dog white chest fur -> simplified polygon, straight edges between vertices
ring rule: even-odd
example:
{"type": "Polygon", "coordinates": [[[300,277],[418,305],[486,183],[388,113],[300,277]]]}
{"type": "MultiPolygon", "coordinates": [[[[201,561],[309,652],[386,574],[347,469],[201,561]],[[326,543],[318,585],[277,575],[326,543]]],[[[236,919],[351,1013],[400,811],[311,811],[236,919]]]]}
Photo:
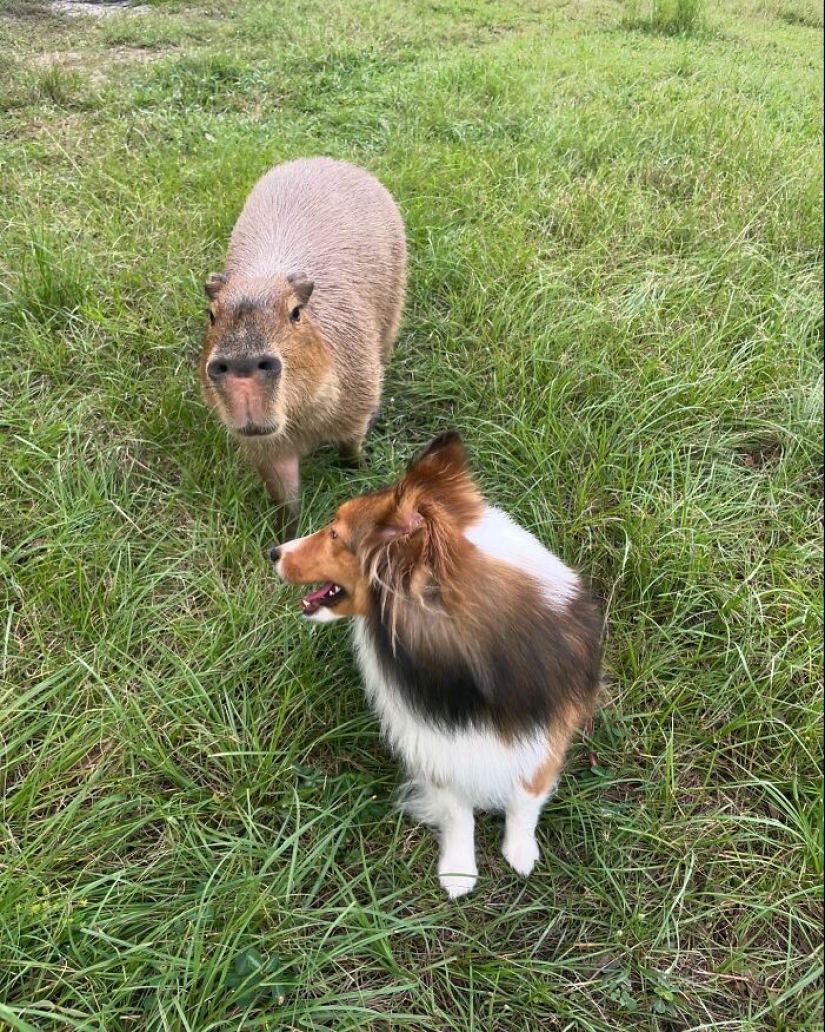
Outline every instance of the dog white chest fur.
{"type": "MultiPolygon", "coordinates": [[[[402,804],[412,816],[436,827],[441,837],[440,882],[453,897],[468,891],[475,885],[477,874],[474,846],[473,808],[504,810],[507,817],[503,853],[518,873],[529,874],[539,854],[534,833],[540,811],[555,786],[536,797],[523,787],[548,760],[549,740],[544,729],[507,743],[492,730],[464,729],[443,730],[421,718],[405,703],[402,692],[387,680],[370,641],[363,618],[356,618],[354,632],[355,653],[364,681],[367,698],[375,712],[391,749],[402,761],[410,777],[402,804]]],[[[581,590],[578,576],[501,510],[488,506],[481,519],[464,533],[471,542],[488,555],[506,563],[539,582],[548,606],[560,609],[581,590]]]]}

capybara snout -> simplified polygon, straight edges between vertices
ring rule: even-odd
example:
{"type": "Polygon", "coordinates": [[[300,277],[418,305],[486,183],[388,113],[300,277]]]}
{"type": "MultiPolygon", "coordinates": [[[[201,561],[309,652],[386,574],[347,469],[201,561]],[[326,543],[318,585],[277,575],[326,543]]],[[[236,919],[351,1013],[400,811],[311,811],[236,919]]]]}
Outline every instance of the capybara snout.
{"type": "Polygon", "coordinates": [[[212,361],[207,364],[206,371],[211,381],[216,384],[230,384],[232,377],[245,378],[253,377],[270,381],[276,379],[280,375],[282,364],[279,358],[272,354],[262,354],[249,357],[232,358],[228,357],[212,361]]]}
{"type": "Polygon", "coordinates": [[[212,359],[206,366],[206,374],[216,397],[216,407],[220,407],[225,424],[233,431],[245,437],[265,437],[275,433],[278,429],[277,394],[282,367],[281,359],[275,353],[268,352],[249,355],[226,355],[212,359]]]}

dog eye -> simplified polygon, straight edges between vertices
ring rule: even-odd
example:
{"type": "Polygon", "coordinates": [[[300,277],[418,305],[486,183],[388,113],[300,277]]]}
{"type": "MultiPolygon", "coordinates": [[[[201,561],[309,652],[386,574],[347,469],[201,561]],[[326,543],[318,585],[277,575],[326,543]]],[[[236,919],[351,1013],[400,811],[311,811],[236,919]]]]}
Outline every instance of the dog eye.
{"type": "Polygon", "coordinates": [[[289,318],[292,323],[298,323],[300,320],[300,313],[301,311],[300,306],[296,306],[291,310],[289,318]]]}
{"type": "Polygon", "coordinates": [[[334,540],[338,539],[338,532],[333,528],[331,528],[329,534],[330,538],[334,540]]]}

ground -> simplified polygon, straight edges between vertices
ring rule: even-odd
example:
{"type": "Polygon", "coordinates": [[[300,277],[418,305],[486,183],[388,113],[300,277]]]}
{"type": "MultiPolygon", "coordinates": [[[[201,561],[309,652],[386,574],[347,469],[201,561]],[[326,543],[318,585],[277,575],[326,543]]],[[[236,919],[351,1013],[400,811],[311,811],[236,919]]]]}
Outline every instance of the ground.
{"type": "Polygon", "coordinates": [[[443,2],[153,2],[99,16],[71,6],[11,0],[0,7],[0,439],[2,620],[0,624],[0,1028],[18,1030],[424,1030],[439,1032],[822,1029],[822,357],[822,5],[814,0],[443,2]],[[391,809],[398,773],[365,709],[345,630],[303,624],[296,590],[277,585],[261,554],[275,525],[263,487],[201,404],[195,377],[208,273],[220,269],[229,232],[252,182],[275,161],[319,152],[353,160],[373,170],[400,201],[412,255],[408,306],[365,470],[343,471],[325,449],[305,463],[304,529],[318,526],[346,496],[387,481],[438,430],[460,427],[483,489],[590,579],[606,616],[606,696],[589,735],[578,742],[538,832],[543,857],[525,882],[500,857],[501,818],[481,817],[479,886],[458,903],[441,896],[433,838],[391,809]]]}

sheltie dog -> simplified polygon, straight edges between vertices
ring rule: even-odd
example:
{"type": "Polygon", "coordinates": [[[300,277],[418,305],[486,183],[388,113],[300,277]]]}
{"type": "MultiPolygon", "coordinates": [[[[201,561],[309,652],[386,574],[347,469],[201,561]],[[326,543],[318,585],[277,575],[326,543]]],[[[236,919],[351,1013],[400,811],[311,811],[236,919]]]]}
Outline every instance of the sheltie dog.
{"type": "Polygon", "coordinates": [[[409,776],[402,805],[409,814],[435,827],[440,841],[439,880],[451,897],[471,891],[477,879],[474,834],[474,809],[504,810],[503,856],[520,875],[529,876],[539,855],[535,832],[541,809],[554,791],[570,738],[592,712],[600,682],[601,620],[578,575],[502,511],[486,502],[473,482],[459,435],[450,431],[435,440],[393,486],[345,502],[329,525],[313,534],[270,549],[270,557],[283,581],[303,585],[324,582],[300,601],[306,618],[319,622],[353,617],[355,650],[368,698],[391,750],[399,756],[409,776]]]}

